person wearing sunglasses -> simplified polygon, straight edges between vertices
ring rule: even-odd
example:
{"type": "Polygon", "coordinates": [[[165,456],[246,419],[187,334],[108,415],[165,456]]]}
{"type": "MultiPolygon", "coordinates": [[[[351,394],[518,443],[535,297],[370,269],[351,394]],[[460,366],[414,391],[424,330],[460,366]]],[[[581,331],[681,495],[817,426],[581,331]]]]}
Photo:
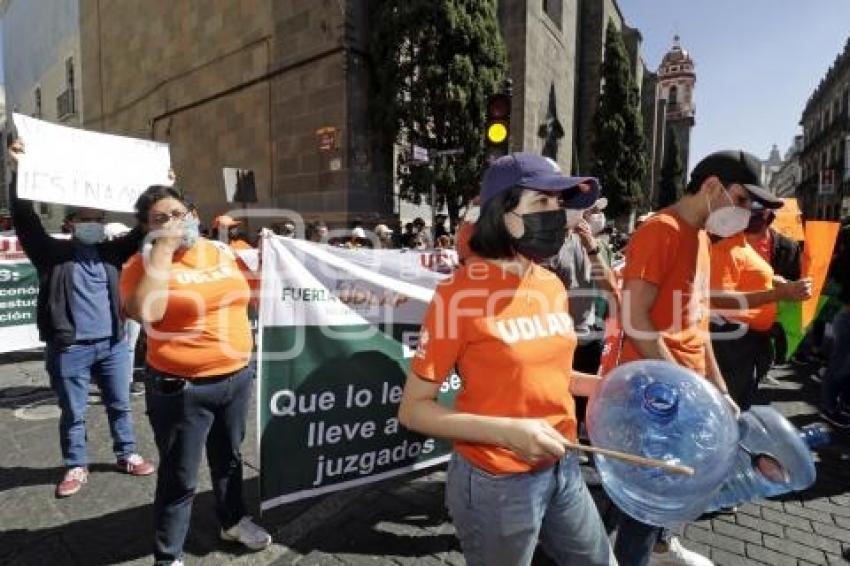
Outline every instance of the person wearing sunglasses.
{"type": "Polygon", "coordinates": [[[136,204],[137,221],[147,234],[148,244],[126,264],[120,283],[121,296],[128,315],[145,325],[147,341],[147,411],[160,456],[154,505],[156,564],[182,564],[182,550],[190,522],[192,500],[197,486],[197,473],[204,447],[207,454],[222,539],[241,543],[252,551],[268,547],[272,537],[248,517],[242,495],[243,474],[240,447],[243,440],[254,373],[248,363],[253,345],[247,312],[250,296],[249,284],[229,246],[200,237],[197,217],[190,212],[179,191],[168,186],[152,186],[140,196],[136,204]]]}
{"type": "Polygon", "coordinates": [[[16,167],[18,160],[25,150],[22,142],[17,140],[8,147],[13,173],[10,188],[11,213],[16,234],[23,249],[38,271],[37,325],[40,337],[46,344],[45,353],[46,368],[60,408],[59,433],[65,471],[55,490],[55,497],[62,498],[76,494],[89,480],[86,426],[86,417],[90,383],[94,380],[100,388],[109,421],[117,469],[132,476],[144,476],[153,473],[154,467],[137,453],[130,402],[130,374],[128,349],[118,295],[118,279],[123,263],[139,248],[143,233],[138,229],[106,242],[104,226],[104,211],[96,208],[78,208],[67,215],[67,226],[72,235],[70,240],[53,238],[46,232],[31,202],[18,198],[16,167]]]}

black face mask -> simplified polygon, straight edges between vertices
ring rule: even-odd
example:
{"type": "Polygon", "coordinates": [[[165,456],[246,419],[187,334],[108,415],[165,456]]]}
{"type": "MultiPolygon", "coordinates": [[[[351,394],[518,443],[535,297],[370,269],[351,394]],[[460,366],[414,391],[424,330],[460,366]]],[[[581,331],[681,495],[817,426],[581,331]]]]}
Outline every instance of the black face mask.
{"type": "Polygon", "coordinates": [[[746,233],[755,234],[761,232],[771,225],[775,218],[775,214],[768,214],[766,217],[762,214],[752,214],[747,227],[745,230],[746,233]]]}
{"type": "Polygon", "coordinates": [[[539,212],[519,215],[523,222],[524,230],[522,237],[512,239],[514,247],[518,253],[537,263],[543,262],[558,253],[566,239],[566,216],[564,210],[558,210],[539,212]]]}

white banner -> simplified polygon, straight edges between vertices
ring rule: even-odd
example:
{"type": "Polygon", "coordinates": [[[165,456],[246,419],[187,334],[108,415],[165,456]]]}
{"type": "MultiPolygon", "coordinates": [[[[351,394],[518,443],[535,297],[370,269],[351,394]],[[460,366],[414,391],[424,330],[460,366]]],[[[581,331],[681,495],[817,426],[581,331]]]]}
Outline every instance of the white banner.
{"type": "Polygon", "coordinates": [[[18,195],[24,199],[132,213],[137,197],[150,185],[171,185],[168,175],[170,164],[169,148],[167,144],[145,140],[93,132],[54,124],[15,113],[14,120],[19,136],[25,144],[25,151],[18,166],[18,195]]]}
{"type": "MultiPolygon", "coordinates": [[[[337,248],[268,234],[263,238],[258,373],[258,438],[260,446],[261,509],[266,510],[285,503],[366,484],[445,462],[449,457],[450,443],[412,433],[399,424],[397,413],[408,366],[417,346],[420,323],[438,282],[446,276],[432,269],[440,264],[431,252],[337,248]],[[337,427],[345,436],[336,437],[337,427]]],[[[439,402],[451,406],[462,381],[454,374],[440,387],[439,402]]]]}

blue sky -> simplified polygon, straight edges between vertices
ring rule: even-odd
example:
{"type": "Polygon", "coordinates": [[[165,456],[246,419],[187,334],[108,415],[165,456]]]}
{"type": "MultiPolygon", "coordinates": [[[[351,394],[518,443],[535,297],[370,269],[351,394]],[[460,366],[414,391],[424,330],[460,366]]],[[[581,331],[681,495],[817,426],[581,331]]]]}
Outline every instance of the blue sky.
{"type": "Polygon", "coordinates": [[[783,156],[795,133],[800,133],[799,121],[806,101],[850,36],[850,0],[618,0],[628,25],[639,28],[643,36],[643,55],[648,67],[655,71],[676,34],[681,35],[683,47],[689,50],[696,63],[696,125],[693,132],[690,159],[691,167],[706,153],[723,148],[740,148],[766,158],[773,143],[777,143],[783,156]]]}

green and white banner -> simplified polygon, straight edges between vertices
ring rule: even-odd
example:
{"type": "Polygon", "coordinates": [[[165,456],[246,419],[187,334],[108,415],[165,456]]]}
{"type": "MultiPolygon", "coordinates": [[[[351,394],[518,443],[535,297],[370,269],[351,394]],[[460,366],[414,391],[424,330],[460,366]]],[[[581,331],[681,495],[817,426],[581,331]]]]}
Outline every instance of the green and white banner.
{"type": "Polygon", "coordinates": [[[38,288],[38,277],[34,266],[27,259],[0,259],[0,353],[35,348],[42,346],[36,326],[36,312],[38,288]]]}
{"type": "MultiPolygon", "coordinates": [[[[260,444],[261,509],[265,510],[278,505],[379,480],[447,461],[451,443],[424,437],[402,428],[396,414],[410,360],[416,348],[420,324],[437,283],[445,276],[431,269],[430,253],[404,251],[336,248],[277,236],[263,238],[259,347],[258,437],[260,444]]],[[[440,402],[451,405],[461,381],[453,374],[441,387],[440,402]]]]}

